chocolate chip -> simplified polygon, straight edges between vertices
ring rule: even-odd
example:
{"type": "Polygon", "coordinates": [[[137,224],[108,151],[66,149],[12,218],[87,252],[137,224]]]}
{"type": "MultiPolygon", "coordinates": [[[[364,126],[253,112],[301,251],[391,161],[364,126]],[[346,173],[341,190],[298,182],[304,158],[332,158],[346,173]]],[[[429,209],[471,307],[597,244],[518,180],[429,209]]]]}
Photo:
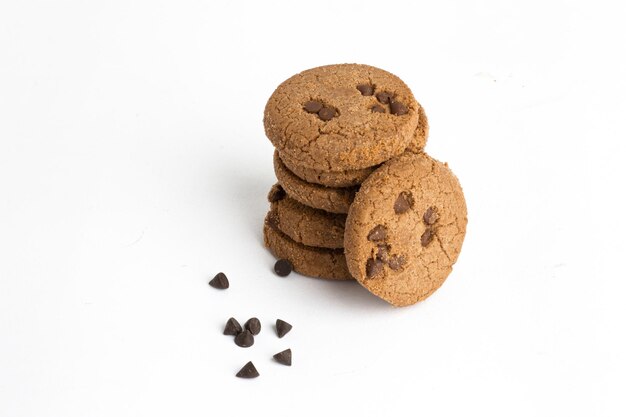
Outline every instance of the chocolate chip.
{"type": "Polygon", "coordinates": [[[225,289],[229,288],[229,283],[228,279],[224,273],[220,272],[219,272],[213,279],[209,281],[209,285],[217,289],[225,289]]]}
{"type": "Polygon", "coordinates": [[[270,211],[267,217],[267,223],[272,229],[277,230],[278,230],[279,224],[279,218],[278,213],[272,210],[273,211],[270,211]]]}
{"type": "Polygon", "coordinates": [[[261,324],[258,318],[254,317],[255,318],[250,318],[245,324],[244,326],[251,334],[255,336],[259,334],[261,330],[261,324]]]}
{"type": "Polygon", "coordinates": [[[368,259],[367,263],[366,264],[366,278],[370,279],[375,277],[381,273],[382,273],[384,265],[382,261],[378,259],[368,259]]]}
{"type": "Polygon", "coordinates": [[[252,334],[249,330],[245,330],[240,333],[236,335],[235,340],[234,340],[236,345],[242,347],[246,348],[252,346],[254,343],[254,338],[252,334]]]}
{"type": "Polygon", "coordinates": [[[249,378],[255,378],[259,376],[259,374],[257,370],[251,361],[248,362],[248,363],[244,365],[241,369],[236,375],[237,376],[235,377],[251,379],[249,378]]]}
{"type": "Polygon", "coordinates": [[[292,354],[291,349],[287,349],[274,355],[273,356],[274,359],[279,363],[287,366],[291,366],[292,362],[292,354]]]}
{"type": "Polygon", "coordinates": [[[384,244],[380,244],[379,243],[378,248],[376,255],[376,259],[378,259],[384,262],[387,262],[389,257],[388,258],[388,254],[390,247],[391,246],[384,244]]]}
{"type": "Polygon", "coordinates": [[[284,259],[280,259],[275,263],[274,268],[274,270],[277,275],[283,277],[287,276],[291,273],[293,269],[293,265],[292,264],[289,260],[284,259]]]}
{"type": "Polygon", "coordinates": [[[385,113],[385,108],[382,106],[378,104],[376,104],[371,107],[371,111],[374,112],[381,113],[385,113]]]}
{"type": "Polygon", "coordinates": [[[309,113],[318,113],[323,107],[323,103],[316,101],[309,101],[304,104],[304,110],[308,112],[309,113]]]}
{"type": "Polygon", "coordinates": [[[387,92],[381,92],[376,94],[376,97],[379,102],[383,104],[387,104],[391,102],[393,98],[393,96],[391,93],[387,92]]]}
{"type": "Polygon", "coordinates": [[[276,329],[277,335],[280,339],[281,338],[285,335],[292,329],[292,325],[280,319],[276,319],[276,329]]]}
{"type": "Polygon", "coordinates": [[[427,227],[425,231],[423,233],[421,237],[421,245],[425,247],[431,242],[434,236],[434,232],[432,228],[431,227],[427,227]]]}
{"type": "Polygon", "coordinates": [[[388,265],[392,270],[396,271],[402,268],[406,262],[406,260],[404,256],[400,255],[392,255],[389,259],[388,265]]]}
{"type": "Polygon", "coordinates": [[[328,121],[335,117],[336,113],[336,110],[330,107],[323,107],[318,113],[319,118],[324,121],[328,121]]]}
{"type": "Polygon", "coordinates": [[[400,214],[404,213],[413,207],[414,201],[413,197],[411,193],[406,191],[402,191],[398,196],[394,204],[394,210],[396,214],[400,214]]]}
{"type": "Polygon", "coordinates": [[[286,194],[285,190],[284,190],[280,184],[274,184],[270,190],[268,194],[268,200],[271,204],[272,203],[279,201],[285,198],[286,194]]]}
{"type": "Polygon", "coordinates": [[[386,237],[387,232],[386,228],[382,225],[377,225],[370,231],[367,237],[368,241],[380,241],[385,239],[386,237]]]}
{"type": "Polygon", "coordinates": [[[429,207],[424,214],[423,217],[425,224],[430,225],[434,224],[438,219],[439,218],[435,207],[429,207]]]}
{"type": "Polygon", "coordinates": [[[369,84],[361,84],[356,87],[360,92],[363,96],[372,96],[374,93],[374,86],[369,84]]]}
{"type": "Polygon", "coordinates": [[[391,114],[398,115],[398,116],[403,115],[408,113],[408,110],[406,106],[400,102],[394,101],[390,103],[390,110],[391,114]]]}
{"type": "Polygon", "coordinates": [[[235,336],[242,332],[242,327],[236,319],[231,317],[227,322],[224,329],[223,334],[226,335],[230,335],[235,336]]]}

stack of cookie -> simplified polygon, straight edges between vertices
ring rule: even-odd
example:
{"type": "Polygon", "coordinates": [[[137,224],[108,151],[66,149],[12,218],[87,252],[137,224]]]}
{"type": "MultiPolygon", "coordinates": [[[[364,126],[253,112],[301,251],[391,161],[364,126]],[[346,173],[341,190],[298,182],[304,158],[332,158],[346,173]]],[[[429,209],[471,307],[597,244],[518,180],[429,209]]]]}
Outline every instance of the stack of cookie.
{"type": "Polygon", "coordinates": [[[286,80],[274,92],[266,105],[264,120],[266,134],[275,147],[274,168],[278,182],[269,193],[270,209],[264,225],[265,244],[276,257],[290,260],[296,271],[304,275],[335,280],[355,279],[372,293],[395,305],[409,305],[426,298],[441,285],[450,272],[462,245],[467,220],[463,194],[457,179],[446,166],[422,152],[428,135],[428,123],[425,113],[406,84],[393,74],[371,66],[352,64],[319,67],[305,71],[286,80]]]}

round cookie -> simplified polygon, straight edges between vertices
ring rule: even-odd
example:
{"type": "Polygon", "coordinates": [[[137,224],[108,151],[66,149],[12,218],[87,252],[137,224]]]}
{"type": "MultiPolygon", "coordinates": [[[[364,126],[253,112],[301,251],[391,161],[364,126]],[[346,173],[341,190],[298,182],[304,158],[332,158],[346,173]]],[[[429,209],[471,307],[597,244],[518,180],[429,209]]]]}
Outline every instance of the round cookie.
{"type": "MultiPolygon", "coordinates": [[[[361,184],[379,165],[356,170],[338,171],[326,171],[307,168],[303,167],[286,155],[279,154],[282,161],[287,168],[298,177],[309,183],[314,183],[330,187],[348,187],[361,184]]],[[[419,118],[418,126],[406,150],[416,153],[422,151],[425,146],[428,137],[429,129],[428,120],[421,104],[418,110],[419,118]]]]}
{"type": "Polygon", "coordinates": [[[268,215],[265,220],[264,227],[264,243],[274,255],[277,259],[286,259],[291,262],[295,271],[303,275],[332,280],[351,280],[352,278],[348,270],[342,249],[329,249],[312,247],[303,245],[294,241],[281,232],[273,225],[271,220],[268,215]]]}
{"type": "Polygon", "coordinates": [[[371,66],[355,64],[341,64],[318,67],[297,74],[282,83],[273,93],[265,107],[264,124],[266,135],[281,154],[307,168],[330,171],[356,170],[374,166],[402,153],[410,141],[418,123],[418,104],[408,86],[396,76],[388,72],[371,66]]]}
{"type": "Polygon", "coordinates": [[[309,183],[304,181],[287,169],[279,157],[277,151],[274,152],[274,168],[277,179],[289,196],[303,204],[314,208],[321,209],[333,213],[347,213],[352,202],[357,189],[356,187],[346,188],[340,188],[326,187],[321,185],[309,183]]]}
{"type": "Polygon", "coordinates": [[[347,218],[344,242],[347,263],[352,276],[371,292],[395,306],[411,305],[426,298],[442,285],[449,274],[460,252],[466,231],[467,213],[462,189],[456,177],[447,166],[423,153],[416,154],[408,152],[385,163],[364,182],[356,196],[347,218]]]}
{"type": "Polygon", "coordinates": [[[306,206],[289,197],[285,196],[284,198],[275,200],[271,202],[271,207],[268,217],[268,221],[276,228],[296,242],[309,246],[334,249],[343,248],[344,231],[346,215],[342,214],[330,213],[306,206]]]}

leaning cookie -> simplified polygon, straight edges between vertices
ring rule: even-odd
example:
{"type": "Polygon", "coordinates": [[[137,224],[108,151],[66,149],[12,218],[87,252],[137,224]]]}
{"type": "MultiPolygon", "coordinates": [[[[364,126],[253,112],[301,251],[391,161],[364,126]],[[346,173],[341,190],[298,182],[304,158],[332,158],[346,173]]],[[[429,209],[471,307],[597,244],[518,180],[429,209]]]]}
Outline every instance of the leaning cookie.
{"type": "Polygon", "coordinates": [[[344,231],[346,214],[329,213],[322,210],[316,209],[306,206],[287,196],[281,199],[275,199],[271,204],[271,208],[267,218],[273,226],[296,242],[309,246],[334,249],[343,248],[344,231]]]}
{"type": "Polygon", "coordinates": [[[349,188],[341,188],[327,187],[316,184],[308,183],[297,176],[288,170],[278,155],[277,151],[274,152],[274,170],[279,183],[289,196],[307,206],[327,211],[333,213],[347,213],[355,194],[357,188],[353,187],[349,188]]]}
{"type": "Polygon", "coordinates": [[[418,124],[418,105],[409,87],[395,75],[381,69],[366,65],[352,64],[341,64],[318,67],[298,73],[282,83],[274,92],[268,101],[264,114],[264,124],[266,135],[281,154],[307,168],[318,170],[337,171],[356,170],[374,166],[402,153],[409,143],[418,124]]]}
{"type": "MultiPolygon", "coordinates": [[[[329,187],[349,187],[359,185],[373,172],[377,169],[379,165],[356,170],[334,171],[330,171],[318,170],[304,167],[298,164],[298,161],[293,160],[287,155],[279,154],[282,161],[289,170],[297,176],[307,182],[323,185],[329,187]]],[[[415,153],[423,151],[429,134],[429,128],[427,116],[421,104],[418,109],[419,119],[419,124],[406,150],[415,153]]]]}
{"type": "Polygon", "coordinates": [[[292,240],[275,227],[269,215],[265,220],[263,232],[265,245],[273,253],[276,258],[289,260],[293,266],[294,270],[303,275],[319,278],[333,280],[351,280],[352,278],[348,270],[344,254],[342,249],[329,249],[312,247],[303,245],[292,240]]]}
{"type": "Polygon", "coordinates": [[[461,249],[465,234],[467,221],[467,211],[462,189],[457,179],[447,165],[435,160],[423,153],[415,154],[408,152],[389,161],[373,173],[361,186],[350,209],[346,222],[346,231],[344,241],[347,264],[353,277],[372,293],[396,306],[406,306],[425,299],[441,286],[450,273],[461,249]]]}

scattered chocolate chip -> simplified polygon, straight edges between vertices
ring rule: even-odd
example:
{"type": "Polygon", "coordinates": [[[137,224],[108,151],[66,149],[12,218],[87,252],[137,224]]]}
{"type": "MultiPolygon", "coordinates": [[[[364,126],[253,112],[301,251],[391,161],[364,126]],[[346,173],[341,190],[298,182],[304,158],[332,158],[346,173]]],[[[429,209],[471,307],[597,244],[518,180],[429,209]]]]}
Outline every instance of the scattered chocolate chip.
{"type": "Polygon", "coordinates": [[[398,196],[394,204],[394,210],[396,214],[400,214],[404,213],[413,207],[414,201],[413,197],[411,193],[407,191],[402,191],[398,196]]]}
{"type": "Polygon", "coordinates": [[[250,318],[244,325],[245,329],[247,329],[251,334],[255,336],[259,334],[261,330],[261,324],[258,318],[254,317],[255,318],[250,318]]]}
{"type": "Polygon", "coordinates": [[[267,217],[267,223],[272,229],[277,230],[278,230],[279,226],[279,218],[278,213],[274,211],[270,211],[267,217]]]}
{"type": "Polygon", "coordinates": [[[370,231],[367,237],[368,241],[381,241],[385,239],[386,237],[387,232],[386,228],[382,225],[377,225],[370,231]]]}
{"type": "Polygon", "coordinates": [[[380,92],[376,94],[376,97],[379,102],[383,104],[387,104],[391,102],[393,100],[393,96],[391,93],[387,92],[380,92]]]}
{"type": "Polygon", "coordinates": [[[378,248],[376,255],[376,259],[378,259],[382,261],[383,262],[387,262],[389,258],[388,254],[390,247],[389,245],[384,244],[380,244],[379,243],[378,248]]]}
{"type": "Polygon", "coordinates": [[[356,87],[360,92],[363,96],[372,96],[374,93],[374,86],[369,84],[361,84],[356,87]]]}
{"type": "Polygon", "coordinates": [[[367,263],[366,264],[366,278],[370,279],[375,277],[381,273],[382,273],[384,265],[382,261],[378,259],[368,259],[367,263]]]}
{"type": "Polygon", "coordinates": [[[242,347],[246,348],[252,346],[254,343],[254,338],[252,334],[249,330],[245,330],[240,333],[236,335],[235,340],[234,340],[236,345],[242,347]]]}
{"type": "Polygon", "coordinates": [[[274,355],[273,356],[274,359],[279,363],[287,366],[291,366],[292,362],[292,354],[291,349],[287,349],[274,355]]]}
{"type": "Polygon", "coordinates": [[[308,112],[309,113],[318,113],[323,107],[323,103],[316,101],[309,101],[304,104],[304,110],[308,112]]]}
{"type": "Polygon", "coordinates": [[[435,207],[429,207],[424,214],[423,217],[425,224],[430,225],[434,224],[438,219],[438,215],[435,207]]]}
{"type": "Polygon", "coordinates": [[[319,118],[324,121],[328,121],[335,117],[336,113],[336,110],[330,107],[323,107],[318,113],[319,118]]]}
{"type": "Polygon", "coordinates": [[[425,247],[426,246],[432,241],[434,234],[433,230],[431,227],[427,227],[425,231],[423,233],[421,237],[421,245],[425,247]]]}
{"type": "Polygon", "coordinates": [[[236,319],[231,317],[227,322],[224,329],[223,334],[226,335],[230,335],[235,336],[242,332],[242,327],[236,319]]]}
{"type": "Polygon", "coordinates": [[[408,110],[406,106],[400,102],[394,101],[390,103],[390,113],[398,116],[403,115],[408,113],[408,110]]]}
{"type": "Polygon", "coordinates": [[[404,256],[400,255],[392,255],[389,259],[388,265],[392,270],[396,271],[402,268],[406,262],[406,260],[404,256]]]}
{"type": "Polygon", "coordinates": [[[372,112],[385,113],[385,108],[382,106],[378,104],[376,104],[372,106],[371,109],[372,112]]]}
{"type": "Polygon", "coordinates": [[[292,329],[292,325],[280,319],[276,319],[276,329],[277,335],[280,339],[281,338],[285,335],[292,329]]]}
{"type": "Polygon", "coordinates": [[[259,376],[259,374],[257,370],[251,361],[248,362],[248,363],[244,365],[241,369],[236,375],[236,377],[243,378],[255,378],[259,376]]]}
{"type": "Polygon", "coordinates": [[[293,265],[292,264],[289,260],[284,259],[280,259],[275,263],[274,268],[274,270],[277,275],[283,277],[287,276],[291,273],[293,269],[293,265]]]}
{"type": "Polygon", "coordinates": [[[285,190],[284,190],[280,184],[274,184],[270,190],[268,194],[268,200],[271,204],[272,203],[279,201],[285,198],[286,194],[285,190]]]}
{"type": "Polygon", "coordinates": [[[215,277],[209,281],[209,285],[217,289],[225,289],[229,288],[229,283],[228,279],[224,273],[220,272],[215,277]]]}

